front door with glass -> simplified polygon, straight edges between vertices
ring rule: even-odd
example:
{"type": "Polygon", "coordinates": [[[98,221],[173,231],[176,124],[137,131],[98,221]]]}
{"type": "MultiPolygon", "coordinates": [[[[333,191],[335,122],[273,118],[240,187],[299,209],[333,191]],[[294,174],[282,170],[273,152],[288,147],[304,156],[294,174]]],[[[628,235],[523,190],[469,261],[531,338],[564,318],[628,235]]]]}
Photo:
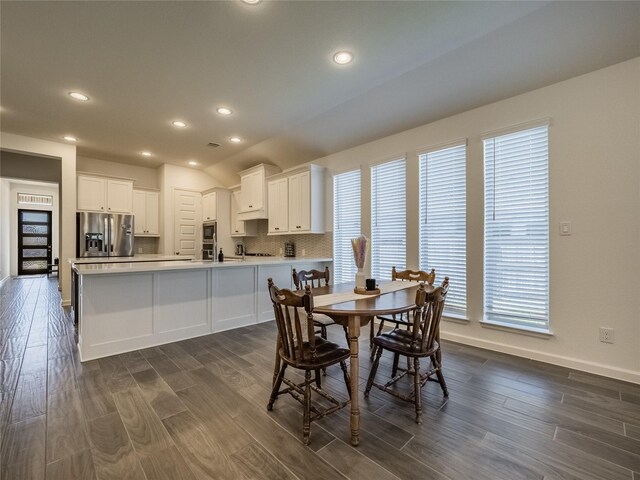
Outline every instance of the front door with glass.
{"type": "Polygon", "coordinates": [[[18,212],[18,275],[40,274],[47,273],[48,269],[48,265],[52,263],[52,255],[51,246],[52,242],[51,225],[52,216],[50,211],[33,210],[20,209],[18,212]]]}

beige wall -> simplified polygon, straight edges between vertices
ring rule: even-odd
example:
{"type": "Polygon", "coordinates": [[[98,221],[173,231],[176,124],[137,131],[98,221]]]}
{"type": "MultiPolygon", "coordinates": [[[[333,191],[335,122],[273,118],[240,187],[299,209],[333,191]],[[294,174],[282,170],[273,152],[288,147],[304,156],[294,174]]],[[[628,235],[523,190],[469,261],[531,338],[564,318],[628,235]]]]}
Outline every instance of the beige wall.
{"type": "Polygon", "coordinates": [[[60,204],[61,226],[60,247],[60,284],[62,292],[62,300],[64,305],[70,305],[71,293],[71,283],[70,268],[66,260],[75,256],[75,221],[76,199],[76,146],[0,132],[0,147],[6,150],[48,157],[61,162],[62,171],[60,189],[61,193],[60,204]]]}
{"type": "Polygon", "coordinates": [[[159,189],[158,172],[158,168],[145,167],[126,164],[78,156],[77,159],[77,171],[97,174],[114,177],[128,178],[134,180],[134,187],[159,189]]]}
{"type": "Polygon", "coordinates": [[[418,266],[418,152],[427,147],[467,138],[467,243],[468,323],[445,322],[442,328],[445,338],[624,379],[640,382],[640,57],[633,60],[410,130],[317,160],[335,173],[362,166],[363,232],[370,237],[370,164],[407,154],[408,243],[407,266],[418,266]],[[550,326],[554,336],[543,338],[481,327],[483,292],[483,160],[481,136],[491,131],[550,117],[549,143],[550,183],[550,326]],[[599,342],[599,326],[613,327],[615,332],[613,345],[599,342]],[[572,221],[573,236],[559,236],[559,221],[572,221]]]}
{"type": "Polygon", "coordinates": [[[10,253],[10,211],[10,184],[8,179],[0,178],[0,284],[4,279],[9,277],[10,253]]]}

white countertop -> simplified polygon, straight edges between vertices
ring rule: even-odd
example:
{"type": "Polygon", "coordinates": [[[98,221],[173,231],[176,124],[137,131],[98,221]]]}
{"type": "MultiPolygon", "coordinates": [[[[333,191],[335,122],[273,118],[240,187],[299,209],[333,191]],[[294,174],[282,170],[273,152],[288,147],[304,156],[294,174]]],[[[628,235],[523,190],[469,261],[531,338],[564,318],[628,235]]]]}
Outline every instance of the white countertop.
{"type": "Polygon", "coordinates": [[[191,261],[193,257],[188,256],[157,254],[137,254],[131,257],[92,257],[72,258],[68,260],[69,263],[74,264],[82,264],[117,263],[153,262],[160,261],[191,261]]]}
{"type": "Polygon", "coordinates": [[[263,265],[268,265],[328,262],[332,262],[333,258],[291,257],[252,257],[244,260],[232,259],[225,260],[222,264],[216,261],[198,260],[194,260],[182,262],[174,261],[150,261],[126,262],[126,260],[119,262],[107,262],[87,264],[80,262],[74,262],[73,270],[80,275],[136,273],[159,271],[200,269],[213,268],[222,268],[245,267],[263,265]]]}

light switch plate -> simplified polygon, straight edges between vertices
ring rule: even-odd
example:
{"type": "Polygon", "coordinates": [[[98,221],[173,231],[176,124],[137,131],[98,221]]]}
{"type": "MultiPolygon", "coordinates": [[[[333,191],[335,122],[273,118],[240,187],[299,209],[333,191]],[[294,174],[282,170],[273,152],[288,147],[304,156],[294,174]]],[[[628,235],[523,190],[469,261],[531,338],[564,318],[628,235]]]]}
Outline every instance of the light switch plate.
{"type": "Polygon", "coordinates": [[[563,236],[568,236],[572,235],[571,221],[561,221],[560,224],[560,235],[563,236]]]}

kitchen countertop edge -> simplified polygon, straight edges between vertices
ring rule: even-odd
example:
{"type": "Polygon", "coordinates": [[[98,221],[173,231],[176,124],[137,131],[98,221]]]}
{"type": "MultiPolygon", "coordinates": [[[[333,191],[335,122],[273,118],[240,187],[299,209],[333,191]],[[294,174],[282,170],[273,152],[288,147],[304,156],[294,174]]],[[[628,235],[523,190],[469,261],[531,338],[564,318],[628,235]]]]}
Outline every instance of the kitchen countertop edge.
{"type": "Polygon", "coordinates": [[[275,265],[280,265],[304,263],[333,262],[332,258],[321,257],[317,258],[311,257],[261,257],[255,259],[235,260],[230,260],[220,263],[216,261],[198,260],[193,260],[185,259],[181,262],[173,261],[156,261],[104,263],[87,264],[80,262],[72,262],[72,269],[79,275],[112,274],[139,273],[145,273],[157,271],[186,270],[216,268],[230,268],[248,266],[275,265]]]}

